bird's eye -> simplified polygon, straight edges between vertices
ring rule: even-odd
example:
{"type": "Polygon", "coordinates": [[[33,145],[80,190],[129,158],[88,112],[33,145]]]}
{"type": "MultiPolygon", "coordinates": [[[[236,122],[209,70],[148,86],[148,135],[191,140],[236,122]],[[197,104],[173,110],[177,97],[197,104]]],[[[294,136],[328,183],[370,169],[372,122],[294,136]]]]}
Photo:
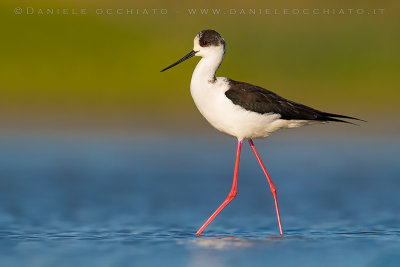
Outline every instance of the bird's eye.
{"type": "Polygon", "coordinates": [[[207,41],[202,41],[201,45],[204,46],[208,45],[207,44],[207,41]]]}

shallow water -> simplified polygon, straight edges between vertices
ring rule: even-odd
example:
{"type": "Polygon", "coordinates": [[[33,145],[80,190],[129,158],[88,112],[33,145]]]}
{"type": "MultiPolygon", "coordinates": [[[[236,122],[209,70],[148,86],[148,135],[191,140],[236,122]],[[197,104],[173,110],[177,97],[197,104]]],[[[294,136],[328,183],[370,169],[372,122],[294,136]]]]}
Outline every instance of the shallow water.
{"type": "Polygon", "coordinates": [[[209,226],[199,238],[193,234],[226,197],[232,182],[235,147],[235,140],[224,137],[208,139],[190,136],[175,138],[144,139],[134,138],[54,138],[44,137],[26,138],[4,137],[0,139],[0,251],[1,266],[155,266],[265,266],[271,264],[290,266],[400,266],[400,202],[398,197],[400,186],[400,169],[398,157],[400,141],[392,139],[385,141],[338,138],[328,142],[323,138],[307,137],[291,140],[272,138],[267,141],[256,141],[256,145],[278,190],[278,196],[285,235],[279,238],[272,196],[269,192],[267,183],[248,145],[244,145],[239,174],[238,196],[209,226]]]}

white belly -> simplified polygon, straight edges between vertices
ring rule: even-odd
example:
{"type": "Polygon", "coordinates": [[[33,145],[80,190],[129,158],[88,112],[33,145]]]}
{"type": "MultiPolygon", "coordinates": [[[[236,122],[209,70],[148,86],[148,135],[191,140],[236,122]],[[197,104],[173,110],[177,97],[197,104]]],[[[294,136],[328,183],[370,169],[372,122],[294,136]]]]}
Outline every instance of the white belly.
{"type": "Polygon", "coordinates": [[[305,121],[291,121],[279,119],[281,115],[275,114],[261,114],[254,112],[248,111],[238,105],[233,104],[233,102],[225,96],[225,93],[228,88],[225,78],[218,77],[216,82],[212,83],[191,83],[191,93],[195,103],[200,112],[207,120],[210,124],[220,131],[238,138],[238,139],[251,138],[260,138],[268,136],[273,132],[282,128],[288,128],[297,127],[305,124],[305,121]]]}

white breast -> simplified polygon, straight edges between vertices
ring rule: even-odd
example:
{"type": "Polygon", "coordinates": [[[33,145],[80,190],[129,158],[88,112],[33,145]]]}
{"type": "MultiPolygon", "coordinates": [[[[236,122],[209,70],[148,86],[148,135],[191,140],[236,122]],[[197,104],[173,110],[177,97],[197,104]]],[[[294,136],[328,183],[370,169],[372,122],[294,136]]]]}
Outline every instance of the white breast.
{"type": "Polygon", "coordinates": [[[226,78],[218,77],[215,82],[205,82],[192,79],[191,88],[191,93],[195,103],[200,112],[207,120],[213,126],[220,131],[238,138],[238,139],[251,138],[260,138],[268,136],[273,132],[282,128],[286,128],[297,127],[303,125],[305,121],[293,121],[281,120],[279,114],[261,114],[246,110],[240,106],[234,104],[231,100],[226,97],[225,92],[230,88],[226,78]]]}

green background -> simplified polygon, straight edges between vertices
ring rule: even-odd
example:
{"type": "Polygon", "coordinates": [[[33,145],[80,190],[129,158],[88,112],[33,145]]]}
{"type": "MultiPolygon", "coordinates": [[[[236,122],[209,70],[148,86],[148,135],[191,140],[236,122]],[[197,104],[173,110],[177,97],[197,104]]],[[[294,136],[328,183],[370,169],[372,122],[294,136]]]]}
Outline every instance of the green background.
{"type": "Polygon", "coordinates": [[[1,40],[0,45],[0,91],[0,122],[3,129],[54,129],[61,128],[76,129],[93,128],[137,130],[155,126],[164,129],[169,126],[198,130],[208,125],[200,117],[191,99],[189,87],[192,72],[199,58],[192,59],[164,73],[158,71],[174,62],[192,49],[194,36],[200,31],[209,28],[217,30],[227,41],[227,52],[217,76],[222,76],[259,85],[275,92],[284,97],[325,111],[364,118],[375,127],[382,127],[381,123],[393,126],[399,113],[400,27],[399,4],[395,1],[334,2],[309,1],[301,3],[295,1],[275,2],[247,1],[204,1],[195,3],[155,1],[119,1],[113,2],[83,1],[2,1],[0,5],[1,40]],[[366,10],[384,8],[384,15],[188,15],[188,8],[219,8],[224,11],[231,9],[268,8],[362,8],[366,10]],[[168,9],[168,15],[95,15],[97,8],[168,9]],[[50,8],[87,9],[87,15],[26,15],[26,6],[36,10],[50,8]],[[15,7],[22,7],[25,13],[14,14],[15,7]]]}

